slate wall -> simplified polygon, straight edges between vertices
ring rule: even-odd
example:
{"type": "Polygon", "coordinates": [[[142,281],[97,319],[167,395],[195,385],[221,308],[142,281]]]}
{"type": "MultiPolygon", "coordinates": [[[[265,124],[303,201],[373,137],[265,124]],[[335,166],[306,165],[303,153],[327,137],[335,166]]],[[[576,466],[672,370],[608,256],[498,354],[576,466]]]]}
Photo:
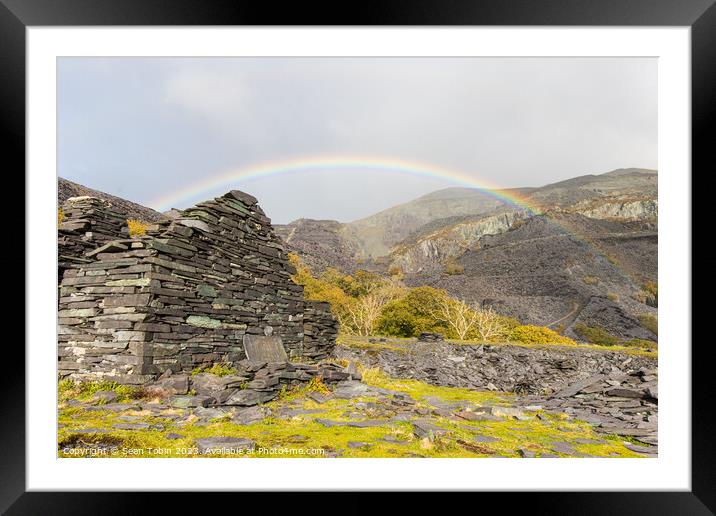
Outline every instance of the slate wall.
{"type": "MultiPolygon", "coordinates": [[[[325,305],[304,301],[302,288],[289,278],[295,271],[288,261],[286,251],[254,197],[239,191],[232,191],[219,198],[201,203],[180,213],[174,218],[149,227],[145,236],[134,238],[123,237],[127,229],[119,228],[120,238],[93,240],[91,245],[61,246],[70,259],[66,259],[60,287],[58,330],[59,375],[81,379],[103,377],[126,383],[143,383],[166,371],[189,371],[200,365],[215,362],[236,362],[244,358],[243,335],[271,333],[281,336],[289,357],[321,358],[327,356],[334,346],[336,325],[325,305]],[[309,336],[304,343],[304,332],[307,328],[309,336]]],[[[91,201],[91,218],[76,206],[77,201],[69,199],[63,209],[70,216],[60,237],[72,242],[86,242],[86,230],[97,226],[97,222],[111,217],[112,207],[91,201]]]]}

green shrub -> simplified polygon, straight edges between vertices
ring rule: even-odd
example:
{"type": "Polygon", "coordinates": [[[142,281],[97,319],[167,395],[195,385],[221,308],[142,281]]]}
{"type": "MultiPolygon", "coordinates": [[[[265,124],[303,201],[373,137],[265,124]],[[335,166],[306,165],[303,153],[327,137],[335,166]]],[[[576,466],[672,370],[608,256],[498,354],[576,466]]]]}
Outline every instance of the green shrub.
{"type": "Polygon", "coordinates": [[[511,333],[515,328],[521,325],[520,321],[515,318],[507,316],[502,315],[498,315],[499,323],[507,330],[511,333]]]}
{"type": "Polygon", "coordinates": [[[423,286],[411,290],[403,297],[388,303],[384,306],[376,325],[376,330],[379,334],[402,337],[416,337],[422,332],[435,332],[442,333],[449,338],[454,338],[446,324],[438,320],[434,315],[439,309],[439,300],[446,296],[445,292],[431,287],[423,286]]]}
{"type": "Polygon", "coordinates": [[[658,335],[658,317],[654,314],[640,314],[637,318],[641,326],[653,333],[653,334],[658,335]]]}
{"type": "Polygon", "coordinates": [[[579,337],[590,343],[601,345],[610,346],[618,345],[622,343],[621,339],[612,335],[602,328],[598,326],[588,326],[582,323],[575,325],[574,330],[579,337]]]}
{"type": "Polygon", "coordinates": [[[511,335],[511,340],[517,342],[532,344],[550,344],[573,345],[576,343],[571,339],[561,335],[547,327],[531,325],[521,325],[513,328],[511,335]]]}
{"type": "Polygon", "coordinates": [[[599,278],[592,276],[587,276],[583,277],[583,282],[588,285],[595,285],[599,283],[599,278]]]}
{"type": "Polygon", "coordinates": [[[618,303],[619,301],[619,297],[617,294],[610,292],[608,293],[607,294],[607,298],[611,301],[615,303],[618,303]]]}

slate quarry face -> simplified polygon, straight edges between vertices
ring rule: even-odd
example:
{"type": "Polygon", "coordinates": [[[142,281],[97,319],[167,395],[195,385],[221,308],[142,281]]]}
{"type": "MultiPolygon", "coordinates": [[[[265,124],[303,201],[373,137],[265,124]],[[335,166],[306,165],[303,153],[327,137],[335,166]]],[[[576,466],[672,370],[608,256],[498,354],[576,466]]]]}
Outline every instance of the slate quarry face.
{"type": "Polygon", "coordinates": [[[130,238],[109,203],[93,198],[68,199],[62,208],[67,217],[59,229],[63,270],[58,311],[58,354],[60,376],[82,379],[104,377],[127,383],[144,383],[169,369],[176,372],[215,362],[235,362],[246,358],[247,345],[255,355],[267,354],[282,360],[299,356],[318,359],[328,355],[335,344],[337,325],[327,304],[305,301],[302,288],[290,279],[294,272],[282,243],[275,235],[270,222],[253,197],[241,191],[232,191],[221,197],[204,202],[148,227],[145,236],[130,238]]]}

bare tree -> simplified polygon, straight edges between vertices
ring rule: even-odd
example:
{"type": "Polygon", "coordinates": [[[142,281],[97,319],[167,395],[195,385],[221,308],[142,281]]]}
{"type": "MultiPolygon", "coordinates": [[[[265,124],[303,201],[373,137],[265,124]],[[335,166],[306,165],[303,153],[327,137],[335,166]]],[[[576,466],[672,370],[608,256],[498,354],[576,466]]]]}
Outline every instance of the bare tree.
{"type": "Polygon", "coordinates": [[[467,304],[464,300],[454,299],[446,296],[439,300],[437,310],[432,314],[435,318],[448,324],[456,333],[460,340],[465,340],[468,334],[474,330],[478,335],[481,340],[486,341],[499,335],[504,332],[504,328],[500,321],[498,316],[491,307],[484,309],[476,305],[467,304]]]}
{"type": "Polygon", "coordinates": [[[364,336],[368,336],[372,334],[375,327],[375,324],[381,313],[381,311],[388,298],[379,292],[367,294],[348,304],[346,308],[350,318],[352,326],[357,330],[359,335],[364,336]]]}
{"type": "Polygon", "coordinates": [[[484,309],[477,307],[475,309],[476,319],[474,327],[481,341],[486,341],[504,334],[505,332],[505,328],[500,319],[499,315],[490,307],[484,309]]]}
{"type": "Polygon", "coordinates": [[[381,314],[383,307],[389,302],[401,296],[405,289],[402,285],[399,279],[389,279],[382,284],[375,287],[366,294],[347,304],[346,308],[351,324],[357,331],[359,335],[364,336],[372,335],[377,321],[381,314]]]}

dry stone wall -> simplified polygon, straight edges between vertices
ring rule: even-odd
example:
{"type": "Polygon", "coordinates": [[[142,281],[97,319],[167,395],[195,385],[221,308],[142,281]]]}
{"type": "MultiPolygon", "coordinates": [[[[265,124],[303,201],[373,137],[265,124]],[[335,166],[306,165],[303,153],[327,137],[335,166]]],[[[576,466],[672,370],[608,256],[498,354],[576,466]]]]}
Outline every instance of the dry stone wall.
{"type": "Polygon", "coordinates": [[[122,238],[127,238],[128,234],[126,218],[123,214],[113,208],[111,204],[98,198],[83,196],[68,199],[61,207],[63,218],[62,222],[58,225],[58,266],[60,277],[65,270],[77,264],[88,263],[94,260],[84,257],[84,254],[109,241],[122,238]]]}
{"type": "Polygon", "coordinates": [[[126,383],[143,383],[169,370],[178,372],[215,362],[235,363],[245,358],[243,342],[246,335],[279,335],[289,357],[321,358],[328,355],[335,344],[336,325],[325,305],[303,301],[303,288],[290,280],[294,270],[288,261],[282,242],[275,236],[270,222],[253,197],[240,191],[231,191],[222,197],[204,202],[148,227],[146,235],[138,238],[115,238],[125,232],[109,207],[93,200],[67,206],[74,244],[61,246],[72,259],[67,261],[60,286],[58,348],[60,375],[79,379],[105,377],[126,383]],[[84,229],[107,228],[103,239],[78,236],[84,229]],[[81,212],[89,207],[92,218],[81,212]]]}

